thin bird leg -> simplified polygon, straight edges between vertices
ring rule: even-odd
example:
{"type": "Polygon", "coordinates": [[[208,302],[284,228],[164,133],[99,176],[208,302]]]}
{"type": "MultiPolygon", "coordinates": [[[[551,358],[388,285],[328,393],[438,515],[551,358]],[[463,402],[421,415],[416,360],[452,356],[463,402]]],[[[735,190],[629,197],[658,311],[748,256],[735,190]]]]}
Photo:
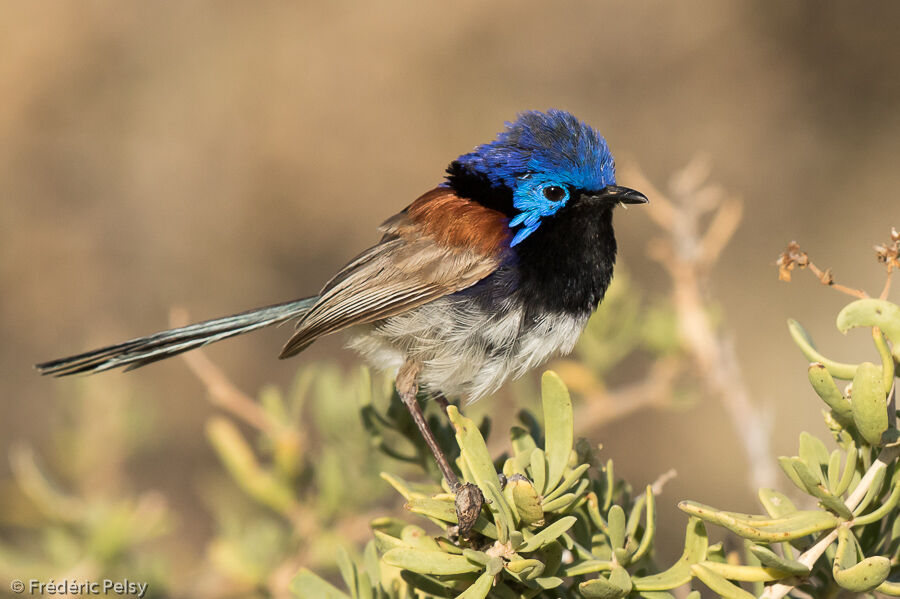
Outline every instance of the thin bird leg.
{"type": "Polygon", "coordinates": [[[417,377],[419,370],[419,365],[413,362],[406,362],[399,370],[395,384],[399,396],[409,411],[422,436],[432,453],[444,478],[452,492],[456,495],[455,504],[458,522],[459,534],[464,538],[468,537],[480,513],[484,500],[484,496],[478,487],[471,483],[461,484],[457,475],[453,472],[447,459],[437,442],[425,419],[421,408],[416,399],[418,388],[417,377]]]}
{"type": "Polygon", "coordinates": [[[399,396],[409,411],[422,436],[432,453],[443,476],[452,492],[456,493],[461,485],[457,476],[452,470],[446,457],[437,442],[424,417],[421,407],[417,401],[418,384],[416,379],[419,369],[418,365],[412,362],[406,362],[398,373],[395,384],[399,396]]]}
{"type": "Polygon", "coordinates": [[[450,406],[449,402],[446,398],[442,393],[437,393],[433,398],[438,404],[441,408],[446,417],[448,415],[447,411],[449,404],[450,406]]]}

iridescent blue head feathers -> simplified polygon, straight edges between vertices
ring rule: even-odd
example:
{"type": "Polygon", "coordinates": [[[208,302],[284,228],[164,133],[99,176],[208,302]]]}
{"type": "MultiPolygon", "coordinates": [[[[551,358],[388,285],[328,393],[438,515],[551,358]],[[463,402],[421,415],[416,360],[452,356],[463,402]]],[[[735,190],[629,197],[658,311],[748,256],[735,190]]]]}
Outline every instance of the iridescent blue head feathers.
{"type": "Polygon", "coordinates": [[[511,218],[509,226],[518,230],[510,245],[516,245],[537,229],[542,218],[553,215],[565,205],[575,191],[598,191],[615,183],[614,161],[604,138],[595,130],[565,111],[550,110],[546,112],[531,111],[523,113],[491,142],[477,147],[473,152],[460,156],[457,162],[467,170],[482,175],[494,186],[504,186],[513,191],[513,205],[519,212],[511,218]]]}

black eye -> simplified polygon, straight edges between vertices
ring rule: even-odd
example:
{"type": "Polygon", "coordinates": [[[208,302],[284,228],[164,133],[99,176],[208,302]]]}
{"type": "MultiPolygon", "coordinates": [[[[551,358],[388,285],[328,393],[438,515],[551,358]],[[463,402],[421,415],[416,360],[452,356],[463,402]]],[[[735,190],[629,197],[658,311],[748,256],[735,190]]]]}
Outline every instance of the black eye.
{"type": "Polygon", "coordinates": [[[544,188],[543,191],[545,198],[553,202],[559,202],[565,199],[566,195],[565,189],[559,186],[552,185],[544,188]]]}

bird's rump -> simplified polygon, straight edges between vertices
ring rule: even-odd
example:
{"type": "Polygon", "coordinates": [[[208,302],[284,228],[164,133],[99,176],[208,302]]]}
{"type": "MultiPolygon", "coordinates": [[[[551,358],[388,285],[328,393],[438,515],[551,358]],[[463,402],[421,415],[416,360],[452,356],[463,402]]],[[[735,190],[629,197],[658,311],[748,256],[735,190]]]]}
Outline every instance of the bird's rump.
{"type": "Polygon", "coordinates": [[[323,289],[317,302],[297,324],[295,333],[285,346],[280,357],[285,358],[300,352],[319,337],[359,324],[369,323],[392,316],[469,287],[495,271],[501,265],[508,247],[504,243],[508,235],[505,215],[456,195],[448,188],[438,188],[423,195],[405,210],[385,222],[381,228],[385,236],[379,244],[362,253],[339,272],[323,289]]]}

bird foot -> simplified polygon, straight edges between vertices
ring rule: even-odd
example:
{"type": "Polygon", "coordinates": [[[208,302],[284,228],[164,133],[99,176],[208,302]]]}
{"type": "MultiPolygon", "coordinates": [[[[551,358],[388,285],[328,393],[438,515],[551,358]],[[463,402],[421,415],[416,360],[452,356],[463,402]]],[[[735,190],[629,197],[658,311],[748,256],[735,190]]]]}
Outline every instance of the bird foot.
{"type": "Polygon", "coordinates": [[[456,491],[455,504],[458,526],[459,535],[464,538],[468,537],[479,515],[485,499],[483,494],[476,484],[469,483],[458,486],[456,491]]]}

